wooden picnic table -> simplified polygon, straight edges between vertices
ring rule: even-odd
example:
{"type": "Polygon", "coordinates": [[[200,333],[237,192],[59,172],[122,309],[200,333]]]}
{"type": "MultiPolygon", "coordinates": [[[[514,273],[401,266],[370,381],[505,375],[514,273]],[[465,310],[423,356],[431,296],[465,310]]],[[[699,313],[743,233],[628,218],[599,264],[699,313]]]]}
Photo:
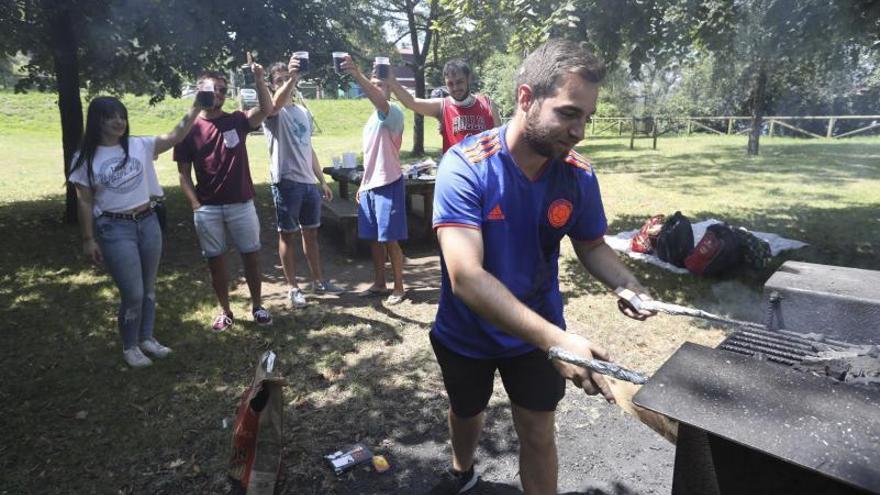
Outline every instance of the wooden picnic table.
{"type": "MultiPolygon", "coordinates": [[[[362,177],[363,167],[345,168],[325,167],[322,172],[331,177],[338,185],[338,198],[331,202],[323,204],[330,216],[339,220],[344,232],[347,250],[353,253],[356,248],[357,207],[349,190],[349,184],[353,184],[356,191],[362,177]],[[351,217],[355,218],[353,222],[347,219],[351,217]],[[348,231],[354,229],[353,233],[348,231]]],[[[432,234],[433,201],[435,178],[427,178],[405,179],[405,199],[408,216],[418,218],[415,222],[417,235],[428,237],[432,234]],[[421,196],[423,203],[422,216],[413,215],[412,196],[421,196]]]]}

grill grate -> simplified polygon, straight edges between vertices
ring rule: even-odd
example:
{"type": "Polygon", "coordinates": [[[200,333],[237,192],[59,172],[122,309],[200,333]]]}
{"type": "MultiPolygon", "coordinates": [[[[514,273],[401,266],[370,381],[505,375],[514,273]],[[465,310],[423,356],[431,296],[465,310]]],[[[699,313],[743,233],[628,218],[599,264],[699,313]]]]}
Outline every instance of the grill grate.
{"type": "Polygon", "coordinates": [[[726,338],[717,348],[790,366],[797,364],[809,357],[818,357],[820,351],[835,350],[842,350],[846,348],[842,342],[822,340],[811,340],[786,331],[767,331],[755,329],[738,330],[726,338]]]}

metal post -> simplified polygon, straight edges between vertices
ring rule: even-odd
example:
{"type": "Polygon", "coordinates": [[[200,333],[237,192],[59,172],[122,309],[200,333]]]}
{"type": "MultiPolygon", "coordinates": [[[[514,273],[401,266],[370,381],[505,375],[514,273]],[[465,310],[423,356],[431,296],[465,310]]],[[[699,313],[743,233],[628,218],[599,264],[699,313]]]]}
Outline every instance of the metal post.
{"type": "Polygon", "coordinates": [[[768,137],[772,137],[774,136],[775,128],[775,121],[771,119],[770,121],[769,132],[768,137]]]}
{"type": "Polygon", "coordinates": [[[734,120],[733,118],[729,118],[728,121],[728,126],[727,133],[728,135],[732,134],[733,128],[733,124],[734,120]]]}

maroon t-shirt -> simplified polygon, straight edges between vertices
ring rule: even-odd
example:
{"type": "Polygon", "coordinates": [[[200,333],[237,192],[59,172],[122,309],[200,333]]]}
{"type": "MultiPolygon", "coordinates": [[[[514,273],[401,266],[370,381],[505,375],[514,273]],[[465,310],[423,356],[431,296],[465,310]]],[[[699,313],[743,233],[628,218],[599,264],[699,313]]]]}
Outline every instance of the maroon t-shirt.
{"type": "Polygon", "coordinates": [[[179,162],[192,162],[196,173],[196,181],[195,189],[200,203],[216,205],[244,202],[253,198],[255,193],[250,171],[245,141],[250,128],[247,117],[243,112],[237,111],[232,113],[226,113],[214,119],[205,119],[198,117],[186,138],[174,147],[174,161],[179,162]]]}

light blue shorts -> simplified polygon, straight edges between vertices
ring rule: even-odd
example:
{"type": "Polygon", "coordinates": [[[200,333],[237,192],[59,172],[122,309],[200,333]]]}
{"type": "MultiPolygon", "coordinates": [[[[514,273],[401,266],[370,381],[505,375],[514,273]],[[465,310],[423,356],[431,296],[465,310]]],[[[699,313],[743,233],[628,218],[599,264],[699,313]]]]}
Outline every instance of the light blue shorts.
{"type": "Polygon", "coordinates": [[[228,249],[227,234],[240,254],[245,254],[259,251],[261,247],[259,221],[253,201],[220,205],[203,205],[194,211],[194,222],[203,257],[213,258],[225,253],[228,249]]]}

